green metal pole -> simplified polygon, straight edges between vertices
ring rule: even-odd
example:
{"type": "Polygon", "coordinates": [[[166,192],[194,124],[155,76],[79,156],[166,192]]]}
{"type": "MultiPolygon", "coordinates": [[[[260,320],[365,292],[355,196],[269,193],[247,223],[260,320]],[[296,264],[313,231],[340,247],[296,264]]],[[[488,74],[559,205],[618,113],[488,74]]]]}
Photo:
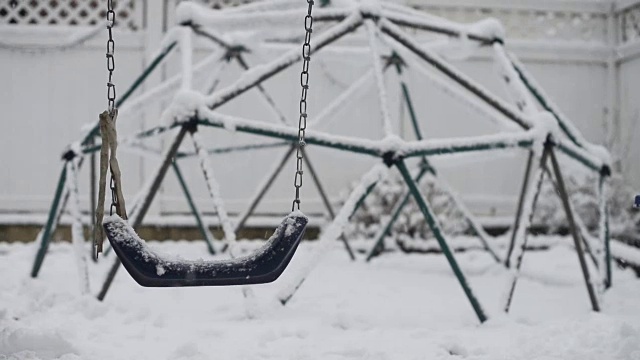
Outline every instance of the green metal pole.
{"type": "Polygon", "coordinates": [[[523,210],[525,198],[527,196],[527,192],[529,188],[530,174],[532,169],[534,156],[535,156],[534,151],[530,151],[529,154],[525,169],[522,186],[515,217],[514,224],[512,228],[511,238],[509,244],[505,258],[504,263],[506,268],[511,268],[511,261],[512,253],[514,249],[518,230],[521,225],[521,217],[523,210]]]}
{"type": "Polygon", "coordinates": [[[572,158],[581,163],[590,169],[598,172],[602,170],[602,166],[597,164],[575,151],[562,144],[557,144],[557,148],[565,154],[572,158]]]}
{"type": "MultiPolygon", "coordinates": [[[[220,154],[237,152],[262,149],[271,148],[283,147],[292,144],[288,141],[282,141],[280,142],[270,143],[250,145],[231,146],[227,147],[213,148],[207,150],[207,154],[211,155],[216,154],[220,154]]],[[[176,159],[179,159],[198,155],[194,152],[178,152],[176,155],[176,159]]]]}
{"type": "MultiPolygon", "coordinates": [[[[480,239],[485,249],[498,263],[501,261],[499,257],[489,244],[486,234],[479,224],[469,217],[469,213],[458,199],[447,190],[452,198],[456,206],[462,212],[465,219],[469,225],[480,239]]],[[[413,130],[418,140],[423,140],[422,132],[418,123],[418,118],[414,109],[409,90],[405,82],[401,78],[400,83],[403,97],[409,111],[409,116],[413,125],[413,130]]],[[[399,76],[402,76],[402,68],[404,61],[394,52],[389,59],[389,63],[393,63],[399,76]]],[[[435,168],[430,164],[426,156],[422,156],[422,168],[426,166],[428,171],[433,175],[434,179],[437,179],[438,175],[435,168]]],[[[382,241],[388,232],[384,232],[378,240],[367,258],[367,262],[372,257],[377,255],[377,248],[383,244],[382,241]]],[[[402,207],[395,209],[399,213],[406,204],[406,200],[403,200],[402,207]]],[[[392,217],[390,221],[394,223],[398,217],[392,217]]],[[[384,227],[391,229],[391,223],[384,227]]],[[[408,200],[409,194],[407,193],[404,198],[408,200]]],[[[421,178],[424,174],[421,172],[419,176],[421,178]]],[[[415,182],[420,183],[419,177],[415,182]]]]}
{"type": "MultiPolygon", "coordinates": [[[[310,160],[307,152],[303,149],[303,159],[319,194],[332,221],[336,217],[328,197],[310,160]]],[[[349,256],[352,261],[355,261],[356,259],[355,255],[349,243],[344,234],[340,234],[340,240],[342,241],[349,256]]]]}
{"type": "Polygon", "coordinates": [[[599,181],[599,193],[601,205],[600,208],[600,216],[605,218],[601,222],[601,233],[600,240],[604,242],[606,275],[604,283],[605,289],[611,288],[612,282],[612,271],[611,267],[612,263],[612,259],[610,249],[610,242],[609,219],[608,208],[605,190],[606,180],[606,175],[601,173],[599,181]]]}
{"type": "Polygon", "coordinates": [[[434,213],[421,193],[417,185],[406,166],[403,159],[399,159],[395,164],[408,186],[410,191],[423,214],[430,228],[438,242],[454,273],[481,323],[486,321],[487,317],[477,299],[473,293],[443,235],[434,213]]]}
{"type": "MultiPolygon", "coordinates": [[[[470,213],[451,191],[448,188],[447,191],[458,209],[462,212],[465,219],[474,232],[478,236],[486,251],[493,257],[496,262],[501,262],[499,257],[489,244],[486,233],[477,222],[471,218],[470,213]]],[[[400,82],[405,102],[407,106],[412,123],[415,135],[418,140],[422,140],[423,136],[421,131],[407,85],[401,77],[400,82]]],[[[402,76],[402,66],[404,63],[400,57],[394,52],[389,60],[395,64],[398,75],[402,76]]],[[[434,179],[437,179],[437,174],[435,168],[429,164],[427,157],[423,155],[422,160],[423,166],[428,167],[428,171],[433,175],[434,179]]],[[[384,233],[377,243],[370,255],[374,255],[374,251],[384,243],[380,241],[387,235],[384,233]]],[[[391,221],[395,222],[396,218],[392,218],[391,221]]],[[[408,200],[408,194],[404,197],[408,200]]],[[[419,179],[415,181],[419,184],[419,179]]],[[[405,206],[406,202],[401,205],[405,206]]],[[[401,207],[398,211],[402,211],[401,207]]]]}
{"type": "MultiPolygon", "coordinates": [[[[528,149],[534,144],[533,134],[530,138],[525,138],[515,141],[508,139],[498,139],[472,143],[462,143],[452,146],[441,146],[430,148],[409,150],[404,154],[405,158],[458,153],[476,151],[481,151],[519,147],[528,149]]],[[[374,144],[341,139],[338,141],[327,134],[309,133],[305,139],[307,144],[320,146],[378,157],[383,155],[381,148],[374,144]]],[[[256,122],[238,120],[234,131],[286,140],[292,142],[298,142],[297,135],[286,127],[279,125],[264,126],[256,122]]],[[[141,138],[159,134],[183,125],[191,120],[174,123],[168,126],[158,126],[150,130],[143,131],[133,136],[136,138],[141,138]]],[[[217,119],[197,119],[198,125],[220,128],[225,128],[225,121],[217,119]]],[[[83,155],[99,150],[99,146],[83,148],[83,155]]]]}
{"type": "MultiPolygon", "coordinates": [[[[544,179],[545,172],[543,170],[546,165],[547,159],[549,155],[551,144],[547,142],[540,157],[536,159],[537,157],[532,150],[530,154],[530,160],[528,164],[524,183],[535,181],[530,185],[523,186],[522,192],[518,206],[519,208],[515,223],[512,232],[512,244],[517,240],[522,239],[515,255],[515,269],[510,273],[512,277],[503,310],[509,312],[517,284],[527,245],[529,231],[537,205],[537,203],[541,190],[541,186],[544,179]],[[528,213],[528,217],[522,217],[522,210],[523,204],[529,204],[528,213]],[[540,161],[537,165],[533,165],[534,160],[540,161]]],[[[511,253],[509,253],[507,259],[511,259],[511,253]]],[[[513,250],[513,245],[509,248],[513,250]]],[[[505,264],[510,264],[505,260],[505,264]]]]}
{"type": "Polygon", "coordinates": [[[377,184],[377,181],[372,184],[368,186],[365,192],[358,200],[350,216],[349,215],[349,219],[351,219],[358,209],[363,205],[365,200],[370,194],[373,190],[377,184]]]}
{"type": "Polygon", "coordinates": [[[571,131],[563,120],[548,102],[541,92],[524,73],[520,67],[515,64],[515,62],[511,61],[513,67],[524,84],[530,93],[544,109],[552,114],[556,120],[565,135],[577,146],[584,149],[584,146],[578,142],[577,138],[571,131]]]}
{"type": "Polygon", "coordinates": [[[515,122],[523,129],[530,129],[531,127],[527,118],[516,112],[504,101],[493,95],[485,88],[471,78],[458,71],[431,51],[421,46],[421,44],[410,37],[401,29],[397,26],[384,19],[380,23],[382,32],[388,35],[393,39],[404,46],[420,58],[431,65],[452,80],[486,103],[509,119],[515,122]]]}
{"type": "Polygon", "coordinates": [[[52,233],[55,227],[55,222],[58,218],[57,214],[60,207],[60,201],[65,187],[67,172],[66,160],[65,162],[58,181],[53,201],[50,208],[46,224],[40,239],[40,246],[36,255],[35,261],[32,268],[31,277],[33,278],[37,277],[47,252],[49,246],[52,233]]]}
{"type": "MultiPolygon", "coordinates": [[[[404,208],[408,202],[411,195],[411,192],[405,192],[404,197],[397,202],[395,207],[392,211],[392,215],[380,232],[378,234],[377,239],[374,245],[371,249],[366,259],[367,263],[368,262],[380,253],[380,248],[383,246],[384,240],[404,208]]],[[[431,170],[431,169],[427,164],[423,164],[427,166],[422,166],[418,174],[415,179],[416,183],[420,183],[420,181],[425,174],[431,170]]]]}
{"type": "Polygon", "coordinates": [[[525,139],[517,141],[503,140],[480,142],[473,144],[462,144],[445,147],[441,147],[429,149],[422,149],[410,150],[405,153],[405,158],[438,155],[451,154],[469,152],[513,148],[518,147],[527,149],[532,147],[534,140],[532,139],[525,139]]]}
{"type": "MultiPolygon", "coordinates": [[[[315,145],[374,156],[377,157],[381,155],[379,149],[374,146],[368,146],[357,143],[347,143],[343,142],[337,143],[329,138],[317,138],[311,134],[307,134],[305,140],[308,145],[315,145]]],[[[271,125],[268,127],[257,124],[250,124],[239,124],[234,128],[238,132],[247,133],[257,135],[287,140],[291,142],[297,142],[298,140],[296,133],[290,131],[286,131],[287,127],[271,125]]],[[[205,119],[198,119],[198,125],[208,126],[212,127],[225,128],[224,121],[205,119]]]]}
{"type": "Polygon", "coordinates": [[[213,245],[213,241],[214,239],[211,233],[205,225],[200,212],[196,206],[192,196],[189,190],[182,174],[177,163],[174,158],[174,160],[172,163],[173,168],[180,185],[184,193],[186,199],[193,214],[196,219],[197,224],[200,231],[207,246],[208,250],[210,254],[215,254],[216,252],[213,245]]]}
{"type": "Polygon", "coordinates": [[[559,194],[564,208],[571,232],[581,268],[593,311],[599,312],[600,308],[593,284],[591,280],[583,249],[573,215],[573,214],[559,164],[554,153],[553,149],[549,149],[549,154],[558,185],[559,194]]]}

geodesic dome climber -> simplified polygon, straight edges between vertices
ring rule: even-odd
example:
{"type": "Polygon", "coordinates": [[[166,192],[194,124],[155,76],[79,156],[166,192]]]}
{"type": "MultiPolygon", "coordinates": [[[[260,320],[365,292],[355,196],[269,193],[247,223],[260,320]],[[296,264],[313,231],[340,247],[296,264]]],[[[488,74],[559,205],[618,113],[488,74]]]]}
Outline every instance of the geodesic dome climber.
{"type": "MultiPolygon", "coordinates": [[[[408,189],[381,225],[368,259],[379,251],[382,240],[409,199],[413,198],[480,321],[486,320],[487,316],[456,260],[431,205],[420,190],[419,183],[427,177],[445,184],[430,159],[444,155],[520,149],[528,154],[520,193],[506,254],[499,254],[490,237],[451,188],[446,187],[482,246],[495,260],[508,268],[512,276],[503,308],[508,312],[527,244],[527,237],[543,177],[548,176],[553,182],[561,199],[592,308],[599,312],[598,292],[611,283],[608,224],[604,191],[609,169],[607,152],[588,142],[549,98],[513,54],[506,52],[503,30],[498,22],[490,19],[469,25],[459,24],[393,3],[370,1],[337,2],[325,1],[313,10],[314,31],[310,52],[315,55],[343,46],[340,56],[365,55],[370,64],[366,72],[315,114],[310,111],[305,153],[321,147],[377,158],[381,161],[364,175],[335,215],[311,164],[307,162],[307,168],[333,219],[322,234],[320,252],[341,237],[344,226],[390,167],[397,169],[408,189]],[[501,130],[495,134],[439,139],[424,139],[421,129],[424,122],[417,113],[406,81],[408,74],[428,82],[492,120],[501,130]],[[593,238],[573,210],[566,188],[558,154],[599,175],[600,213],[599,237],[593,238]],[[379,123],[384,135],[381,139],[368,139],[316,130],[342,108],[350,106],[350,99],[365,87],[369,79],[373,80],[379,110],[368,126],[379,123]],[[491,50],[500,72],[500,80],[508,91],[512,102],[497,96],[480,83],[456,68],[446,58],[446,50],[457,47],[467,51],[491,50]],[[394,69],[416,140],[404,139],[394,132],[396,119],[391,113],[384,74],[394,69]],[[590,273],[590,266],[598,271],[595,280],[590,273]]],[[[286,27],[300,24],[306,7],[298,1],[264,1],[222,10],[211,10],[191,2],[182,2],[177,9],[178,25],[169,31],[155,59],[120,100],[123,119],[147,102],[164,96],[173,98],[157,124],[120,141],[122,147],[142,148],[145,142],[162,134],[172,134],[173,139],[162,153],[163,162],[133,202],[131,227],[139,226],[168,168],[172,165],[179,176],[178,161],[189,156],[198,157],[227,241],[235,240],[236,233],[251,215],[296,147],[299,133],[264,86],[269,80],[304,58],[298,47],[300,32],[286,27]],[[278,143],[235,144],[233,150],[257,151],[272,146],[283,146],[288,149],[259,184],[246,210],[233,225],[225,209],[220,190],[206,156],[228,152],[229,148],[205,149],[201,135],[206,127],[276,139],[278,143]],[[223,106],[248,94],[250,89],[259,95],[277,121],[271,122],[222,113],[223,106]],[[181,73],[134,99],[129,99],[138,86],[174,51],[181,53],[181,73]],[[233,62],[246,71],[227,86],[219,87],[220,65],[233,62]],[[278,49],[281,53],[253,68],[246,61],[246,54],[262,48],[278,49]],[[193,39],[209,40],[216,51],[194,65],[193,39]],[[185,134],[191,134],[196,152],[178,151],[185,134]],[[202,92],[195,88],[195,74],[210,69],[202,92]]],[[[69,195],[73,198],[68,179],[73,179],[79,162],[98,148],[92,143],[98,134],[95,128],[67,154],[47,223],[39,238],[41,244],[31,276],[37,276],[53,231],[69,195]]],[[[279,300],[285,305],[314,266],[309,262],[279,295],[279,300]]],[[[205,239],[210,243],[212,239],[185,183],[181,180],[188,202],[205,239]]],[[[120,264],[117,259],[100,294],[103,299],[120,264]]],[[[347,239],[342,242],[352,255],[347,239]]],[[[320,254],[313,261],[320,261],[320,254]]]]}

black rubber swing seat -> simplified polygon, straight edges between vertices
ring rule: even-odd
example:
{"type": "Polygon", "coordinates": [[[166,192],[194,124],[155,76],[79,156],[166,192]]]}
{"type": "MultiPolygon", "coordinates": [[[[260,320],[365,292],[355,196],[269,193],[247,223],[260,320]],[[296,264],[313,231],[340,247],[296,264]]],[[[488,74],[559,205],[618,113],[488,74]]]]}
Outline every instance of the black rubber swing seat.
{"type": "Polygon", "coordinates": [[[217,286],[241,285],[267,283],[276,280],[284,271],[294,254],[304,234],[308,220],[301,212],[291,212],[282,222],[268,241],[261,248],[246,256],[233,259],[216,261],[197,261],[178,259],[159,255],[149,249],[145,242],[141,240],[128,223],[117,216],[111,216],[104,219],[103,226],[107,236],[115,252],[130,275],[139,285],[147,287],[217,286]]]}

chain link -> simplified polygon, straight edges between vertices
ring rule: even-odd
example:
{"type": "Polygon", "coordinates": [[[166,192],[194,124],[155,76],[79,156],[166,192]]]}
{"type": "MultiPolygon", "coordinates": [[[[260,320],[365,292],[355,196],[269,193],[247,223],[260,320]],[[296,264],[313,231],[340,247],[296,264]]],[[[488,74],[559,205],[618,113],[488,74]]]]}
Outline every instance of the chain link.
{"type": "Polygon", "coordinates": [[[292,205],[292,212],[296,209],[300,209],[300,188],[302,187],[303,165],[303,149],[305,145],[305,135],[307,124],[307,95],[309,87],[308,83],[309,79],[309,67],[311,48],[311,44],[310,46],[313,19],[312,14],[312,9],[314,4],[314,0],[307,0],[308,6],[308,10],[304,20],[305,24],[305,36],[304,43],[302,47],[302,58],[303,62],[300,80],[302,89],[299,109],[298,144],[296,154],[296,171],[294,180],[295,194],[295,198],[292,205]]]}
{"type": "Polygon", "coordinates": [[[113,175],[111,175],[110,184],[111,196],[112,202],[111,200],[110,211],[110,215],[114,215],[112,214],[117,211],[117,207],[118,205],[116,189],[115,181],[113,175]]]}
{"type": "MultiPolygon", "coordinates": [[[[108,76],[107,89],[108,111],[113,121],[115,121],[116,111],[115,105],[116,97],[116,92],[115,85],[113,82],[113,73],[115,69],[115,62],[114,58],[115,48],[115,42],[113,38],[113,27],[115,24],[116,14],[113,8],[113,0],[107,0],[107,4],[108,8],[106,16],[107,20],[108,37],[106,48],[106,53],[108,76]]],[[[118,206],[118,202],[116,186],[113,175],[111,174],[110,184],[111,196],[110,215],[113,215],[114,211],[117,211],[118,206]]]]}
{"type": "Polygon", "coordinates": [[[108,111],[113,115],[115,107],[116,92],[115,85],[112,81],[113,75],[115,68],[114,54],[115,50],[115,42],[113,38],[113,27],[115,23],[116,14],[113,8],[113,0],[107,0],[108,10],[106,16],[108,33],[109,37],[107,41],[106,52],[108,76],[107,89],[108,111]]]}

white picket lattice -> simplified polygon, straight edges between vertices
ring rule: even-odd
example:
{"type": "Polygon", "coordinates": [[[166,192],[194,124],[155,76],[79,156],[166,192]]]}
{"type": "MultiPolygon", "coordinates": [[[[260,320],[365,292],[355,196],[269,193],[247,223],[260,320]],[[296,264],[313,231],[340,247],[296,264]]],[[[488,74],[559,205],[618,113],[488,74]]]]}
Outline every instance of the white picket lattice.
{"type": "MultiPolygon", "coordinates": [[[[104,2],[99,0],[21,0],[17,1],[7,0],[0,0],[0,25],[24,25],[28,26],[49,25],[82,26],[90,26],[95,25],[104,20],[106,16],[106,6],[104,2]]],[[[117,15],[117,23],[133,31],[137,31],[143,27],[143,15],[144,1],[138,0],[122,0],[113,2],[117,15]]]]}
{"type": "Polygon", "coordinates": [[[634,5],[627,8],[622,11],[619,16],[620,32],[620,37],[619,41],[622,43],[640,41],[640,1],[634,5]]]}

